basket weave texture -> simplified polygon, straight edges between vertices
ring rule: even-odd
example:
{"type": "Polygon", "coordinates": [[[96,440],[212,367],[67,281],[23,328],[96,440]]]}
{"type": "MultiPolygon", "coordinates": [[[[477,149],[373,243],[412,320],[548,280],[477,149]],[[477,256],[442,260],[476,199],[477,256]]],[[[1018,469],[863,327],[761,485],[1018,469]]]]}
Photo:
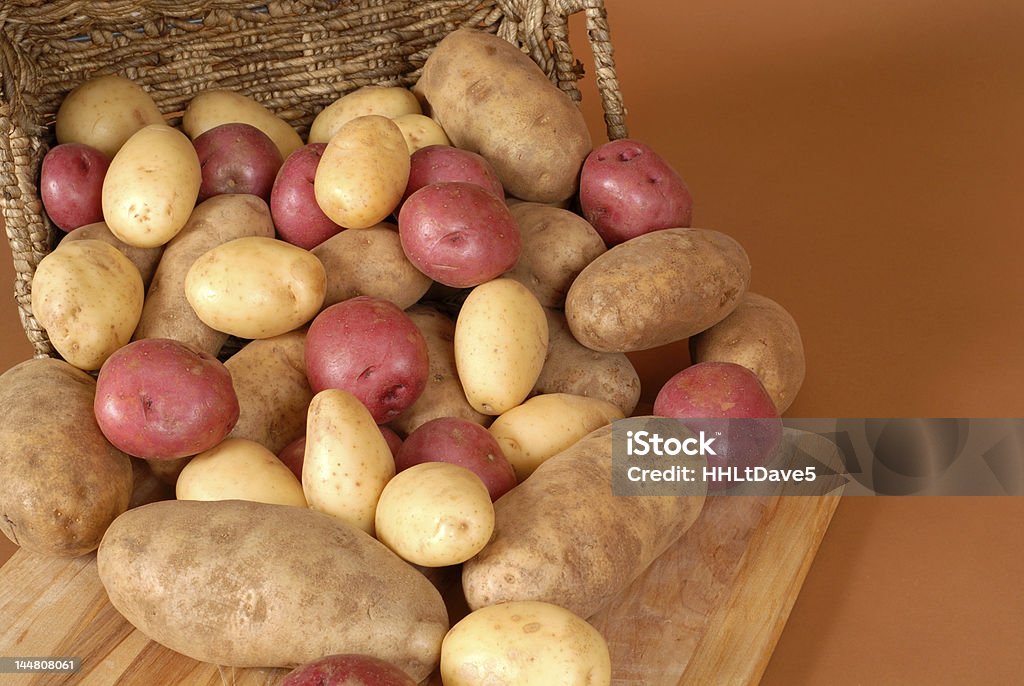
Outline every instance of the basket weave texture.
{"type": "Polygon", "coordinates": [[[38,356],[57,356],[31,311],[31,282],[37,266],[61,235],[45,214],[39,196],[39,172],[43,156],[55,142],[54,123],[59,104],[71,89],[92,77],[111,73],[124,75],[146,88],[171,125],[176,125],[192,96],[209,88],[227,88],[253,97],[305,135],[316,113],[342,95],[367,84],[412,86],[432,48],[448,33],[464,26],[492,32],[521,47],[565,93],[579,102],[577,83],[584,69],[572,52],[568,38],[568,16],[584,12],[609,139],[625,137],[624,109],[615,71],[604,0],[341,0],[288,0],[253,3],[212,0],[108,0],[104,2],[9,0],[0,3],[0,178],[3,217],[15,264],[15,293],[22,325],[38,356]]]}

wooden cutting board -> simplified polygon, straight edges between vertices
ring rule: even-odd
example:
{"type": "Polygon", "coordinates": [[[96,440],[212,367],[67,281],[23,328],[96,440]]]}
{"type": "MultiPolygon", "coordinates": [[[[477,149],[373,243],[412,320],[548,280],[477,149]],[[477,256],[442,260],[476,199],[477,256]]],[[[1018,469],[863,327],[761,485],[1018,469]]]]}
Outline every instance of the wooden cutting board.
{"type": "MultiPolygon", "coordinates": [[[[747,496],[709,497],[698,522],[612,604],[590,620],[610,643],[614,685],[655,686],[674,684],[755,684],[760,679],[838,502],[838,493],[825,496],[747,496]]],[[[0,675],[0,684],[38,685],[63,684],[147,686],[162,684],[274,686],[286,670],[224,668],[192,660],[150,641],[125,621],[108,601],[97,576],[95,554],[72,560],[45,557],[20,551],[0,571],[0,655],[80,657],[82,668],[78,674],[0,675]]]]}

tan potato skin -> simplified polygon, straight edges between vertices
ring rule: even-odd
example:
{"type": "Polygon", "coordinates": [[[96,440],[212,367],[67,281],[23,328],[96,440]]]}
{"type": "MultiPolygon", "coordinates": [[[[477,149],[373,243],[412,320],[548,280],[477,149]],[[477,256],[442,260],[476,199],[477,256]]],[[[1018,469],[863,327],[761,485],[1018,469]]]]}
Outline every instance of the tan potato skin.
{"type": "Polygon", "coordinates": [[[695,521],[703,506],[704,496],[615,496],[612,491],[612,427],[607,425],[587,435],[573,446],[544,462],[531,476],[495,503],[496,524],[492,540],[478,555],[463,565],[463,589],[471,610],[514,600],[537,600],[557,604],[585,618],[593,615],[630,583],[695,521]]]}
{"type": "Polygon", "coordinates": [[[56,116],[55,132],[58,143],[76,142],[92,146],[112,158],[128,138],[144,126],[165,123],[162,114],[150,95],[140,86],[127,78],[116,75],[105,75],[84,82],[71,91],[63,100],[56,116]]]}
{"type": "Polygon", "coordinates": [[[203,323],[187,301],[185,290],[185,279],[190,267],[199,257],[213,248],[234,239],[249,236],[274,237],[274,227],[267,204],[257,196],[241,194],[227,194],[213,197],[199,204],[194,210],[182,231],[167,244],[148,291],[140,322],[134,334],[134,340],[149,338],[168,338],[180,341],[215,356],[228,338],[227,334],[217,331],[203,323]]]}
{"type": "Polygon", "coordinates": [[[61,360],[38,358],[23,362],[0,376],[0,458],[0,529],[15,543],[30,551],[57,556],[79,556],[95,549],[109,524],[128,507],[133,491],[133,473],[130,458],[107,442],[95,421],[93,410],[96,383],[92,377],[61,360]]]}
{"type": "Polygon", "coordinates": [[[749,286],[751,269],[749,260],[741,245],[729,236],[716,231],[704,229],[677,228],[657,231],[636,237],[611,249],[593,261],[575,280],[566,298],[565,313],[572,335],[586,347],[603,352],[625,352],[649,349],[687,338],[721,321],[735,308],[749,286]]]}
{"type": "Polygon", "coordinates": [[[714,361],[735,363],[745,366],[756,374],[770,395],[780,415],[787,410],[795,398],[804,380],[806,369],[804,349],[798,325],[790,313],[774,300],[754,293],[748,292],[735,310],[719,323],[690,339],[691,354],[694,362],[714,361]]]}
{"type": "Polygon", "coordinates": [[[540,202],[554,202],[566,199],[576,191],[579,172],[592,143],[583,115],[569,97],[550,82],[540,68],[526,55],[505,40],[484,32],[470,29],[460,29],[451,33],[439,43],[424,65],[422,75],[414,88],[429,104],[433,118],[439,123],[455,146],[480,154],[491,163],[509,194],[525,200],[540,202]]]}
{"type": "Polygon", "coordinates": [[[418,681],[428,676],[438,663],[442,640],[449,626],[443,599],[428,580],[370,536],[332,517],[305,508],[237,501],[166,501],[131,510],[115,522],[104,537],[97,556],[99,576],[114,607],[146,635],[160,643],[197,660],[235,667],[291,667],[329,654],[348,653],[369,654],[395,664],[418,681]]]}
{"type": "Polygon", "coordinates": [[[240,409],[239,418],[228,437],[249,439],[261,444],[276,455],[287,445],[304,434],[306,429],[306,414],[313,395],[306,376],[304,351],[306,331],[296,331],[271,338],[252,341],[225,362],[238,397],[240,409]]]}
{"type": "Polygon", "coordinates": [[[545,308],[549,331],[549,346],[545,364],[531,394],[567,393],[606,400],[620,408],[625,416],[630,416],[635,409],[641,394],[641,381],[631,362],[625,354],[597,352],[582,345],[571,335],[563,311],[545,308]]]}
{"type": "Polygon", "coordinates": [[[139,248],[126,243],[116,237],[103,221],[80,227],[66,234],[60,245],[78,240],[99,240],[107,243],[118,249],[134,264],[139,271],[143,281],[144,287],[148,288],[153,278],[164,249],[163,245],[153,248],[139,248]]]}

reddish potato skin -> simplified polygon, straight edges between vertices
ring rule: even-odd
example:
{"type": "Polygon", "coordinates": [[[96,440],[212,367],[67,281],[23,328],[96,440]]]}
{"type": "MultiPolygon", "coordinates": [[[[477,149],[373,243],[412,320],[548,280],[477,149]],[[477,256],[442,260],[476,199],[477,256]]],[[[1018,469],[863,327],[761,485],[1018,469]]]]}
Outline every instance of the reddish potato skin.
{"type": "Polygon", "coordinates": [[[417,150],[410,156],[410,176],[402,202],[419,189],[432,184],[446,182],[466,182],[481,186],[503,200],[505,196],[504,190],[498,176],[489,162],[481,156],[472,152],[444,145],[432,145],[417,150]]]}
{"type": "Polygon", "coordinates": [[[478,424],[457,417],[442,417],[424,423],[408,436],[395,457],[396,471],[400,472],[415,465],[427,462],[446,462],[467,468],[478,476],[487,488],[493,503],[517,484],[514,471],[497,442],[489,431],[478,424]]]}
{"type": "MultiPolygon", "coordinates": [[[[306,440],[306,436],[301,436],[281,450],[277,457],[295,474],[301,484],[306,440]]],[[[392,430],[385,426],[378,426],[388,446],[394,458],[402,444],[402,439],[392,430]]]]}
{"type": "Polygon", "coordinates": [[[280,151],[271,139],[256,127],[243,123],[226,123],[211,129],[196,137],[193,143],[200,161],[202,172],[202,180],[198,198],[199,202],[216,195],[238,193],[256,195],[265,201],[269,200],[275,178],[283,162],[280,151]]]}
{"type": "Polygon", "coordinates": [[[310,250],[329,238],[341,232],[343,228],[332,221],[317,205],[313,187],[316,171],[321,157],[326,147],[326,143],[314,143],[307,145],[291,154],[281,167],[276,177],[270,197],[271,214],[280,239],[302,248],[310,250]]]}
{"type": "Polygon", "coordinates": [[[233,428],[239,416],[239,406],[229,371],[213,356],[174,340],[156,338],[132,342],[115,352],[103,365],[98,374],[94,410],[100,429],[111,443],[130,455],[152,460],[168,460],[192,455],[216,446],[233,428]]]}
{"type": "Polygon", "coordinates": [[[582,213],[610,247],[651,231],[670,228],[686,228],[690,226],[692,215],[692,198],[686,184],[676,171],[649,146],[632,139],[622,139],[599,146],[589,154],[582,167],[579,196],[582,213]]]}
{"type": "Polygon", "coordinates": [[[516,265],[521,251],[521,239],[518,226],[504,202],[492,193],[474,184],[463,182],[444,182],[426,186],[413,193],[402,206],[398,216],[399,232],[403,250],[416,268],[437,282],[457,288],[472,287],[496,278],[516,265]]]}
{"type": "Polygon", "coordinates": [[[53,147],[44,157],[41,168],[41,199],[48,215],[55,225],[63,231],[70,231],[85,225],[103,221],[102,206],[102,189],[103,181],[110,163],[110,158],[102,152],[85,144],[67,143],[53,147]]]}
{"type": "Polygon", "coordinates": [[[414,403],[425,388],[429,371],[428,351],[423,336],[409,317],[395,305],[383,299],[366,296],[359,296],[328,307],[313,320],[306,337],[305,354],[308,379],[314,394],[332,387],[352,392],[366,407],[379,425],[388,422],[414,403]]]}
{"type": "Polygon", "coordinates": [[[371,656],[346,654],[326,656],[318,660],[301,665],[287,674],[279,686],[416,686],[416,682],[404,672],[392,664],[371,656]]]}
{"type": "Polygon", "coordinates": [[[380,430],[394,458],[397,454],[403,444],[402,438],[393,430],[389,427],[385,426],[379,426],[380,430]]]}

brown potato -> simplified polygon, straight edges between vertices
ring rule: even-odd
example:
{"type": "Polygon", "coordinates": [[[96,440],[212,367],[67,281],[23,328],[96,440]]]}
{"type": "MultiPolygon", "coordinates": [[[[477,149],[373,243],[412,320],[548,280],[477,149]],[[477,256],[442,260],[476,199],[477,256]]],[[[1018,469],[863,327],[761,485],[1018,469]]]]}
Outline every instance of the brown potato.
{"type": "Polygon", "coordinates": [[[139,248],[126,243],[116,237],[103,221],[82,226],[68,233],[61,241],[61,245],[78,240],[98,240],[108,243],[124,254],[138,269],[143,281],[144,287],[148,289],[164,250],[164,245],[153,248],[139,248]]]}

